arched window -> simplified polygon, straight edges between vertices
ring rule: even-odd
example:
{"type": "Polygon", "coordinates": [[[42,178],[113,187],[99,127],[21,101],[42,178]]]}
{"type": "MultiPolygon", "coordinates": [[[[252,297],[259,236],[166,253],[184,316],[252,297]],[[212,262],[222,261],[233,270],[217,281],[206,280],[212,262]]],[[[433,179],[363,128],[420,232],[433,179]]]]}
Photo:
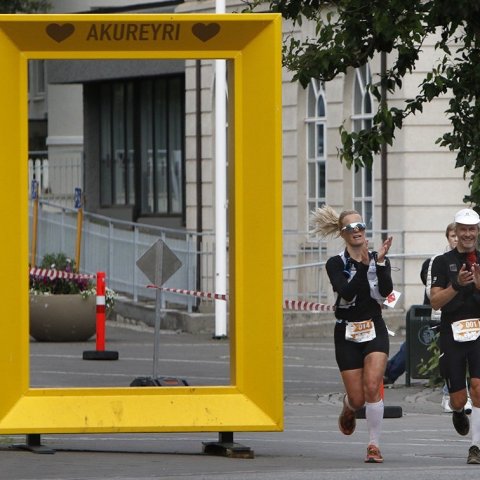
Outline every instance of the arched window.
{"type": "Polygon", "coordinates": [[[310,212],[325,203],[326,197],[326,107],[325,94],[323,82],[313,79],[310,83],[307,94],[307,116],[306,120],[307,132],[307,183],[308,211],[310,212]]]}
{"type": "MultiPolygon", "coordinates": [[[[370,93],[367,89],[367,84],[371,83],[371,74],[369,65],[366,64],[355,70],[352,123],[354,131],[367,130],[372,127],[373,111],[373,99],[370,93]]],[[[371,168],[364,167],[353,173],[353,198],[354,208],[360,213],[370,229],[373,227],[373,172],[371,168]]]]}

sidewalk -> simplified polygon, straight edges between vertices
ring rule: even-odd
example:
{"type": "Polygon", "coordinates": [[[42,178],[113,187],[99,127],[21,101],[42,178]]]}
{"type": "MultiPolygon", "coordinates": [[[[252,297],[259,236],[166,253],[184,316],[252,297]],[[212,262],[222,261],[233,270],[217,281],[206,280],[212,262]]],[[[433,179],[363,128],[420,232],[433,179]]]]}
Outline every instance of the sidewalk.
{"type": "MultiPolygon", "coordinates": [[[[42,444],[55,449],[56,453],[43,455],[12,449],[12,444],[25,442],[25,436],[0,436],[0,478],[12,480],[84,480],[208,479],[253,480],[368,479],[373,478],[404,479],[408,475],[416,479],[471,478],[480,473],[480,469],[465,463],[471,437],[460,437],[454,431],[449,414],[443,414],[440,407],[441,389],[427,389],[421,381],[412,381],[412,386],[407,388],[401,380],[392,388],[385,388],[385,404],[403,407],[403,418],[385,420],[381,449],[386,462],[380,465],[363,463],[367,438],[365,420],[358,420],[357,431],[349,438],[338,432],[337,422],[343,390],[333,354],[333,341],[329,338],[287,338],[284,343],[285,373],[285,431],[276,433],[235,433],[233,440],[254,450],[255,459],[244,459],[210,456],[202,453],[203,442],[217,441],[217,433],[59,435],[55,434],[42,435],[42,444]]],[[[86,362],[81,360],[81,351],[92,348],[92,344],[63,344],[31,343],[31,370],[32,386],[79,386],[126,385],[137,375],[151,375],[153,334],[151,329],[129,329],[109,324],[107,331],[107,349],[119,351],[119,362],[86,362]]],[[[227,340],[212,340],[210,336],[203,336],[162,332],[160,344],[161,373],[183,377],[192,382],[217,385],[229,383],[229,346],[227,340]]],[[[397,350],[404,338],[393,337],[392,351],[397,350]]]]}

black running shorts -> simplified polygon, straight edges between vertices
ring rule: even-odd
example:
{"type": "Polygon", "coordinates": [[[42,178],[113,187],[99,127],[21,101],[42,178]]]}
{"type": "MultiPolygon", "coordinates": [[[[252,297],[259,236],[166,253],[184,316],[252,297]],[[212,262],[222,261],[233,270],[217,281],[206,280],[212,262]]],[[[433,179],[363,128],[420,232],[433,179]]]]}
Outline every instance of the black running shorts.
{"type": "Polygon", "coordinates": [[[460,342],[454,341],[452,329],[449,327],[441,330],[439,343],[440,349],[440,373],[445,380],[450,393],[456,392],[465,388],[467,365],[469,370],[470,377],[476,378],[480,378],[480,336],[476,341],[460,342]]]}
{"type": "Polygon", "coordinates": [[[389,355],[389,341],[387,329],[384,321],[380,316],[374,320],[376,335],[375,339],[366,342],[358,343],[350,341],[345,339],[345,333],[346,323],[342,321],[335,324],[334,337],[336,361],[340,371],[364,368],[364,360],[367,355],[372,352],[383,352],[389,355]]]}

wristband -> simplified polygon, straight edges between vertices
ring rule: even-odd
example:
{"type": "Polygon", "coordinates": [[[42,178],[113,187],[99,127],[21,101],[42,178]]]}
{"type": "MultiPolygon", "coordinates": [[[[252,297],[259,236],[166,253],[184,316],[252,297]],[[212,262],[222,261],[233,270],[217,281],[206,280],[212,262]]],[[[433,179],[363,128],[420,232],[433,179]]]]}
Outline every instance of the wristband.
{"type": "Polygon", "coordinates": [[[386,262],[385,260],[382,262],[378,262],[377,260],[376,265],[379,266],[386,266],[386,262]]]}

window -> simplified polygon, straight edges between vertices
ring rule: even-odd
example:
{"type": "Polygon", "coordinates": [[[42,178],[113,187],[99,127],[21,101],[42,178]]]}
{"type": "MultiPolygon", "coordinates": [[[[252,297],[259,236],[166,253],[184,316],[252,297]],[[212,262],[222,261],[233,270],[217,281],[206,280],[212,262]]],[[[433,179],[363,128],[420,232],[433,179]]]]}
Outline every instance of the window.
{"type": "MultiPolygon", "coordinates": [[[[372,128],[373,110],[373,100],[371,95],[366,86],[371,82],[371,73],[368,64],[367,64],[355,70],[352,123],[354,132],[372,128]]],[[[372,169],[364,167],[353,173],[353,197],[354,209],[360,213],[370,229],[373,228],[373,174],[372,169]]]]}
{"type": "Polygon", "coordinates": [[[30,60],[28,64],[29,71],[28,82],[28,86],[29,96],[32,98],[44,97],[46,92],[45,71],[45,60],[30,60]]]}
{"type": "Polygon", "coordinates": [[[307,116],[306,120],[307,128],[307,179],[308,211],[310,212],[325,203],[326,199],[326,106],[324,86],[323,83],[317,80],[312,80],[309,86],[307,94],[307,116]]]}
{"type": "Polygon", "coordinates": [[[102,84],[100,88],[100,152],[101,202],[102,206],[129,205],[136,205],[140,215],[182,215],[184,207],[184,83],[183,76],[174,76],[152,79],[146,79],[102,84]]]}

